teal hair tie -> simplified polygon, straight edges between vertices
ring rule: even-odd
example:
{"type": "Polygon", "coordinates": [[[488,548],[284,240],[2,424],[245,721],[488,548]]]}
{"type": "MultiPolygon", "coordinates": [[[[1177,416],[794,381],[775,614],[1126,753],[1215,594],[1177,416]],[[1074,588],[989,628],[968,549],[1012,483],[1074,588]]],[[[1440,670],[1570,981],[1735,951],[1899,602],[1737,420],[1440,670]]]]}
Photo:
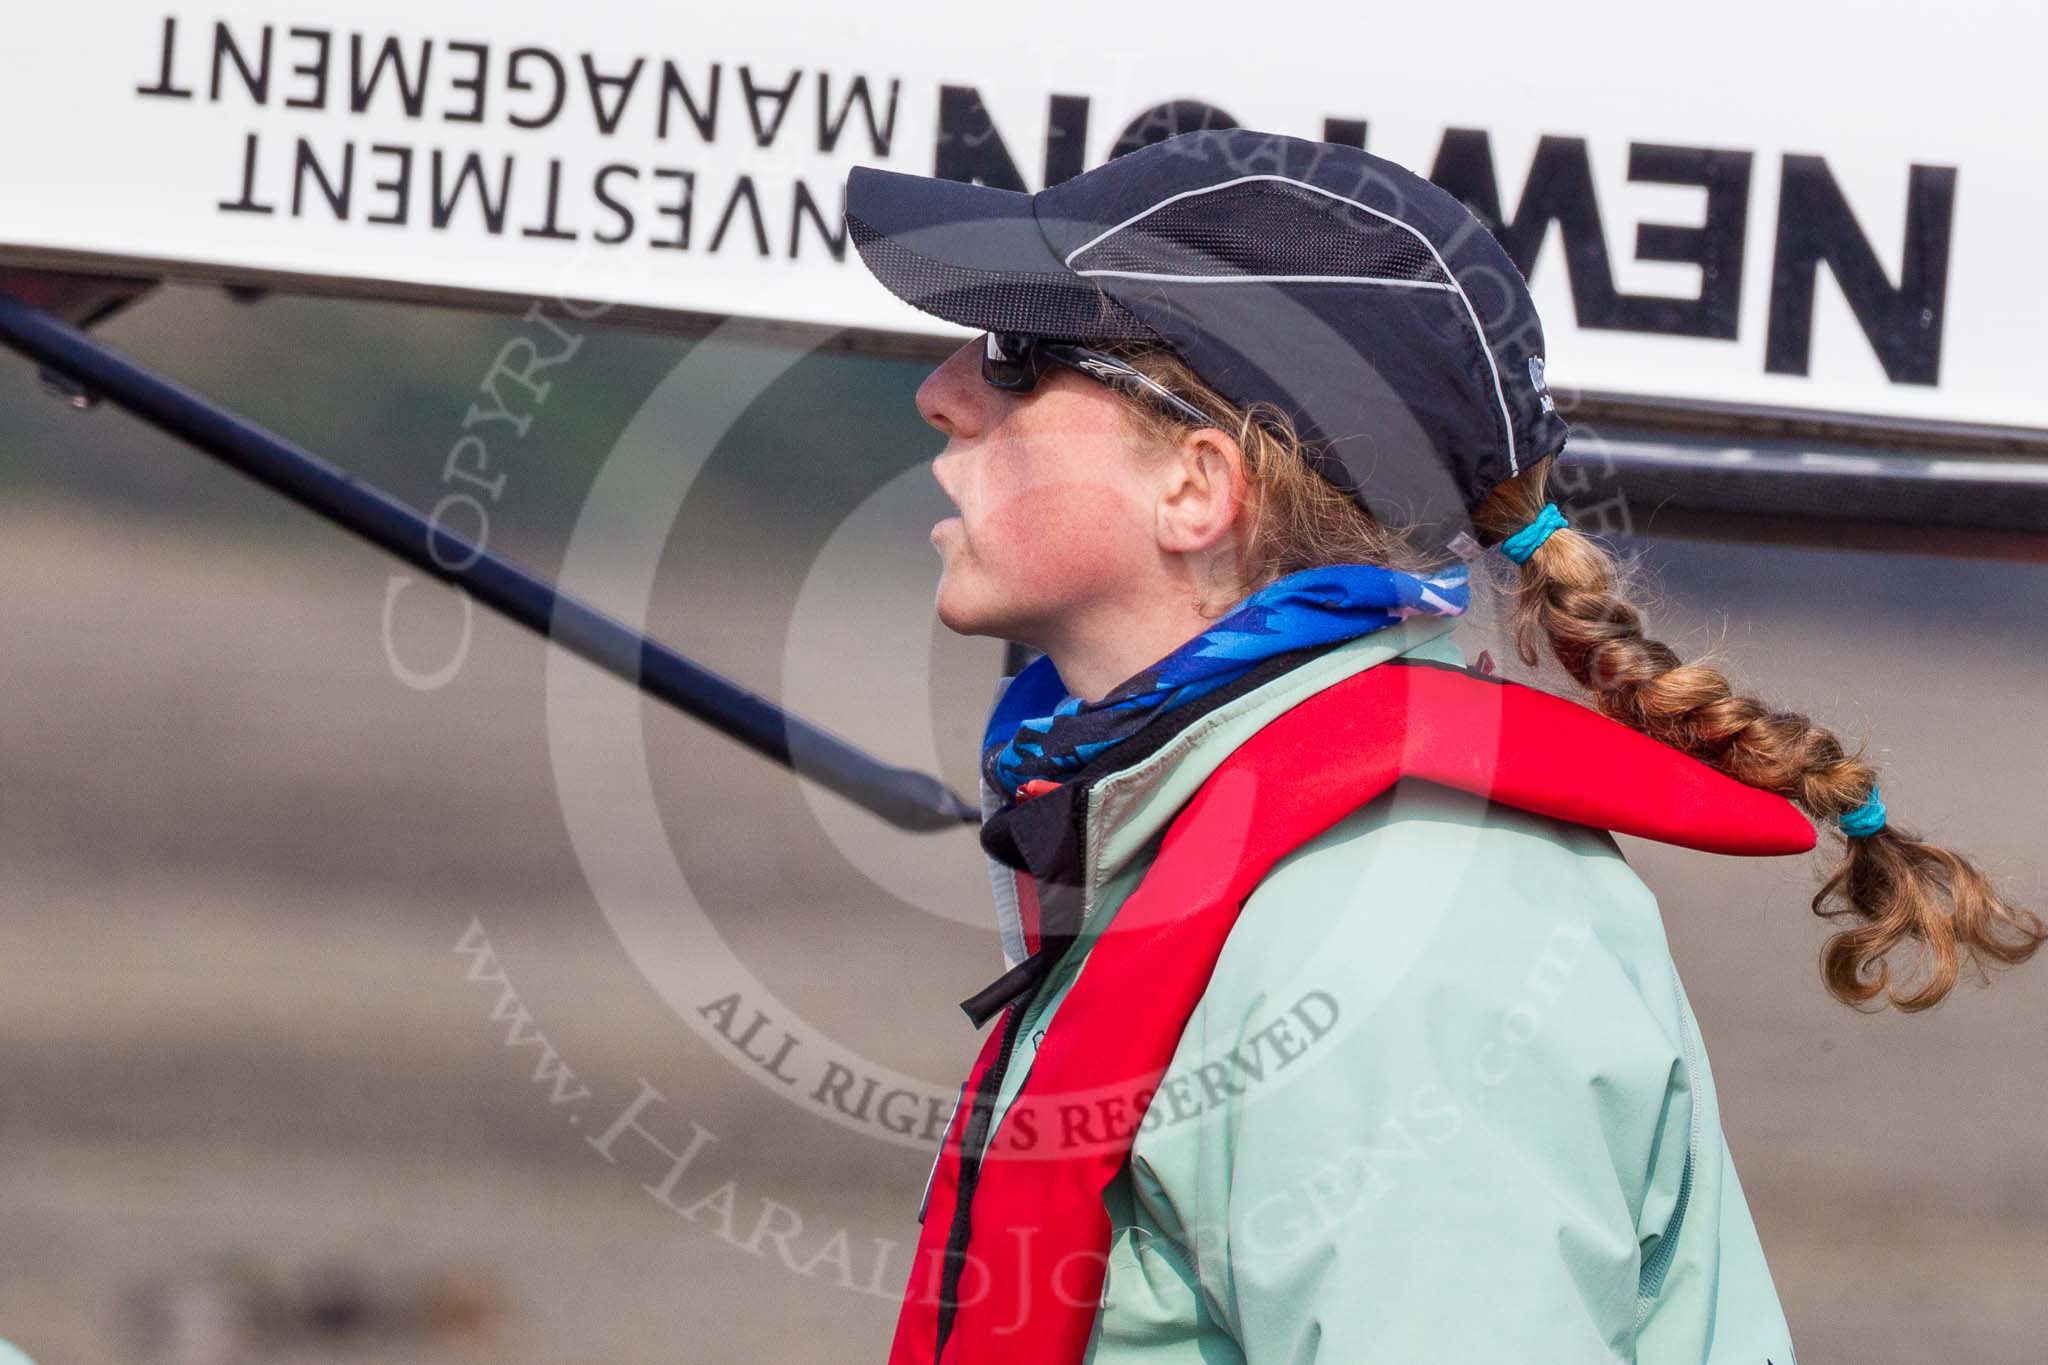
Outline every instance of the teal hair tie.
{"type": "Polygon", "coordinates": [[[1887,811],[1877,789],[1874,785],[1869,795],[1862,805],[1840,817],[1839,826],[1844,834],[1850,837],[1869,837],[1886,827],[1887,811]]]}
{"type": "Polygon", "coordinates": [[[1567,527],[1566,519],[1554,503],[1546,503],[1535,519],[1527,526],[1501,543],[1501,551],[1513,562],[1523,565],[1556,531],[1567,527]]]}

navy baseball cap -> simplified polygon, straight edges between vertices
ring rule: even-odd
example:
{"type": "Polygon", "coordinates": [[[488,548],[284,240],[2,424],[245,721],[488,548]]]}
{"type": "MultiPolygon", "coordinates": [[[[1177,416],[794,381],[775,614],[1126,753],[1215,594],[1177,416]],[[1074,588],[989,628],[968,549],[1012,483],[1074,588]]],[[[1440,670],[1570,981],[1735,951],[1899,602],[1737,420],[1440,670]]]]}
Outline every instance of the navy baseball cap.
{"type": "Polygon", "coordinates": [[[847,230],[866,266],[896,295],[923,311],[963,327],[1083,342],[1141,342],[1164,346],[1233,403],[1270,402],[1292,420],[1318,470],[1385,524],[1408,528],[1424,549],[1450,548],[1493,486],[1560,450],[1568,430],[1545,387],[1543,329],[1521,272],[1483,224],[1454,196],[1398,164],[1353,147],[1231,127],[1187,132],[1147,145],[1035,194],[860,166],[847,181],[847,230]]]}

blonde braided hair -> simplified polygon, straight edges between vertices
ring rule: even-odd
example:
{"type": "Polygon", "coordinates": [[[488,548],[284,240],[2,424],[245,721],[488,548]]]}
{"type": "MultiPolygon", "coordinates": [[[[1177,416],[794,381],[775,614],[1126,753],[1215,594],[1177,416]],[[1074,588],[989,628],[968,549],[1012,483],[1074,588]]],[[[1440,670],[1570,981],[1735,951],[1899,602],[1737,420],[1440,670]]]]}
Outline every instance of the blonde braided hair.
{"type": "MultiPolygon", "coordinates": [[[[1828,829],[1874,792],[1877,771],[1824,726],[1736,691],[1723,673],[1648,637],[1614,556],[1596,540],[1568,528],[1555,531],[1519,566],[1507,591],[1517,654],[1533,667],[1545,648],[1601,712],[1750,785],[1785,796],[1828,829]]],[[[1811,900],[1813,912],[1843,927],[1823,944],[1819,964],[1826,988],[1840,1001],[1859,1008],[1878,998],[1908,1013],[1929,1008],[1953,990],[1966,960],[1986,979],[1992,970],[2028,960],[2048,934],[2039,916],[2003,901],[1987,877],[1966,859],[1893,824],[1852,839],[1811,900]],[[1889,957],[1909,945],[1919,948],[1920,972],[1895,975],[1889,957]]],[[[1441,567],[1315,472],[1285,415],[1265,404],[1249,410],[1234,406],[1163,348],[1123,345],[1109,348],[1214,418],[1243,450],[1248,492],[1240,523],[1241,590],[1233,601],[1295,570],[1331,563],[1375,563],[1419,572],[1441,567]]],[[[1532,522],[1548,500],[1549,459],[1498,486],[1473,515],[1482,542],[1496,544],[1532,522]]],[[[1188,423],[1132,398],[1124,412],[1140,441],[1166,446],[1190,429],[1188,423]]]]}

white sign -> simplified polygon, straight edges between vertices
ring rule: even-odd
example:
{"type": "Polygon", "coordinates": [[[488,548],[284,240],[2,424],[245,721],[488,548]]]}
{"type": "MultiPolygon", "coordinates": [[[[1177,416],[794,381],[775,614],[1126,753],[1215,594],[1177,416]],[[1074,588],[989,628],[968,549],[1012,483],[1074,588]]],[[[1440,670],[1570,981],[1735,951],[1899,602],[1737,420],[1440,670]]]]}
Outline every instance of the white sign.
{"type": "Polygon", "coordinates": [[[419,296],[570,296],[648,308],[939,335],[957,331],[895,300],[864,271],[843,235],[843,180],[857,163],[1035,189],[1201,119],[1362,145],[1437,179],[1487,216],[1529,278],[1547,329],[1551,382],[1606,393],[2048,427],[2036,330],[2048,307],[2038,225],[2048,213],[2040,149],[2048,132],[2037,59],[2048,24],[2037,12],[1972,0],[1927,11],[1749,0],[1669,11],[1586,1],[1367,6],[1276,0],[1253,7],[1189,0],[1168,9],[1043,0],[1028,5],[755,3],[716,6],[510,0],[194,5],[181,0],[93,0],[93,4],[17,6],[4,28],[11,59],[0,87],[0,261],[106,267],[419,296]]]}

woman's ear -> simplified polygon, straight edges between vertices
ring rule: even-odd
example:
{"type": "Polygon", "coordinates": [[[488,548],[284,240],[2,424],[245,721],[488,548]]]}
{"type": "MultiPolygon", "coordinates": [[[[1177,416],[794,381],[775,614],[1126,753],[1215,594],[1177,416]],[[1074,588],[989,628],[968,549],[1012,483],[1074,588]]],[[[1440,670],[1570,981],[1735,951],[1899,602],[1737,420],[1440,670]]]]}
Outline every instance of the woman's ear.
{"type": "Polygon", "coordinates": [[[1156,533],[1160,549],[1177,553],[1198,553],[1212,549],[1231,534],[1247,492],[1242,451],[1235,440],[1218,428],[1204,427],[1186,434],[1160,464],[1160,487],[1155,511],[1156,533]]]}

